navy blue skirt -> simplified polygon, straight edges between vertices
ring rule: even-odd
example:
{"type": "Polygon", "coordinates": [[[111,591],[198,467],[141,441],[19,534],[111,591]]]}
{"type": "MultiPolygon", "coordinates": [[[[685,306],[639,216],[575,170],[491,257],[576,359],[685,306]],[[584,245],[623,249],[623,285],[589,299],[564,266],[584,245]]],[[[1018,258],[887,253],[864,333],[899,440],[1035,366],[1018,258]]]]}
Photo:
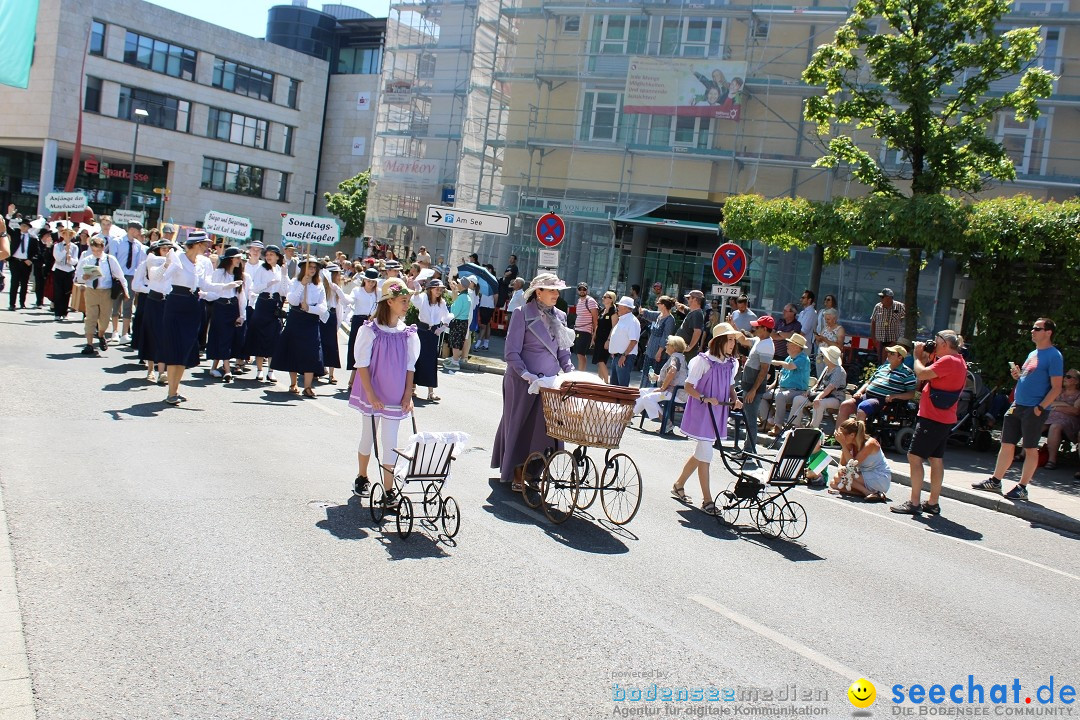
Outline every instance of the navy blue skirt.
{"type": "Polygon", "coordinates": [[[199,366],[199,335],[204,314],[197,295],[184,291],[170,293],[165,297],[160,339],[160,345],[155,349],[156,361],[171,365],[182,365],[188,368],[199,366]]]}
{"type": "Polygon", "coordinates": [[[142,318],[139,336],[138,358],[141,362],[152,361],[158,361],[156,355],[160,355],[161,337],[165,304],[164,296],[159,293],[153,292],[141,296],[137,310],[142,318]]]}
{"type": "Polygon", "coordinates": [[[138,350],[142,342],[142,328],[146,293],[137,293],[129,289],[134,299],[134,308],[131,329],[131,338],[130,347],[135,350],[138,350]]]}
{"type": "Polygon", "coordinates": [[[288,372],[321,374],[324,368],[319,317],[293,306],[289,311],[284,328],[279,337],[277,346],[271,357],[270,367],[275,370],[288,372]]]}
{"type": "Polygon", "coordinates": [[[226,360],[240,356],[244,347],[244,341],[246,333],[246,323],[237,327],[236,321],[239,317],[239,303],[234,297],[229,299],[220,299],[211,303],[211,319],[208,334],[206,353],[207,358],[213,360],[226,360]]]}
{"type": "Polygon", "coordinates": [[[346,359],[346,369],[351,370],[355,369],[355,343],[360,329],[370,316],[366,315],[353,315],[351,321],[348,348],[348,356],[346,359]]]}
{"type": "Polygon", "coordinates": [[[417,334],[419,338],[421,347],[419,356],[415,364],[414,384],[420,386],[434,388],[438,386],[438,371],[439,339],[431,329],[419,329],[417,334]]]}
{"type": "Polygon", "coordinates": [[[281,322],[277,315],[280,304],[279,296],[273,296],[269,297],[260,295],[257,300],[247,330],[246,356],[271,357],[275,352],[281,332],[281,322]]]}
{"type": "Polygon", "coordinates": [[[324,368],[340,368],[341,364],[338,337],[338,323],[337,310],[334,308],[329,310],[330,315],[325,323],[320,322],[320,329],[323,359],[324,368]]]}

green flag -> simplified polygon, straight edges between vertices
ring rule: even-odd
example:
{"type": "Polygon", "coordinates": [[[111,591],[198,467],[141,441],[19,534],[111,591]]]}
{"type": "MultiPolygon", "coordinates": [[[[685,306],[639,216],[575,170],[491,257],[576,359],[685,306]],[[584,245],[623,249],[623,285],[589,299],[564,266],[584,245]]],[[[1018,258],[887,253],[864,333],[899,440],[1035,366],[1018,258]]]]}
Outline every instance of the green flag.
{"type": "Polygon", "coordinates": [[[33,56],[38,8],[38,0],[0,0],[0,37],[5,38],[4,50],[0,55],[0,83],[20,88],[28,87],[31,64],[33,56]]]}

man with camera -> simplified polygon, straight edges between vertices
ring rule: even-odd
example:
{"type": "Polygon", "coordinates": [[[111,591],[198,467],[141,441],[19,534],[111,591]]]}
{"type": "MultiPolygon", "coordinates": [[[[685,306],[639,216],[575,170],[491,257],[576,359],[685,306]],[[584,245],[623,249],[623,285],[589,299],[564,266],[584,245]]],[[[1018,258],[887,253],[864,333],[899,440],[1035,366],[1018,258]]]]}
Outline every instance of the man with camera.
{"type": "Polygon", "coordinates": [[[1029,485],[1038,466],[1039,446],[1042,434],[1051,406],[1061,392],[1063,384],[1064,364],[1062,353],[1052,344],[1056,325],[1050,318],[1040,317],[1033,323],[1030,332],[1035,347],[1025,360],[1022,367],[1009,363],[1012,377],[1017,381],[1013,403],[1006,413],[1003,421],[1000,448],[993,476],[971,486],[976,489],[1000,493],[1004,476],[1014,460],[1017,441],[1021,441],[1025,455],[1019,483],[1004,496],[1012,500],[1027,500],[1029,485]]]}
{"type": "Polygon", "coordinates": [[[961,343],[959,336],[951,330],[945,330],[936,334],[933,339],[925,343],[916,343],[914,350],[914,368],[916,379],[922,386],[917,421],[908,456],[911,484],[910,500],[890,508],[893,513],[914,515],[922,513],[940,515],[939,497],[944,475],[943,454],[952,428],[957,421],[957,403],[966,383],[967,365],[960,353],[961,343]],[[920,503],[924,475],[923,460],[929,461],[931,487],[928,501],[920,503]]]}

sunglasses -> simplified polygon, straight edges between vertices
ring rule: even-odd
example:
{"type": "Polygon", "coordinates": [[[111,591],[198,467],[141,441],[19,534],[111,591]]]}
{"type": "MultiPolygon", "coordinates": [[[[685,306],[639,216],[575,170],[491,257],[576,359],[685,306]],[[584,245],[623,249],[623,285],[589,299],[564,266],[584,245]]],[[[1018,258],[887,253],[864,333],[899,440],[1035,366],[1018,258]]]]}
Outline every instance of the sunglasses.
{"type": "Polygon", "coordinates": [[[1048,330],[1048,328],[1042,327],[1031,327],[1031,332],[1043,331],[1048,330]]]}
{"type": "Polygon", "coordinates": [[[1066,375],[1065,377],[1069,379],[1078,380],[1080,380],[1080,376],[1074,375],[1066,375]]]}

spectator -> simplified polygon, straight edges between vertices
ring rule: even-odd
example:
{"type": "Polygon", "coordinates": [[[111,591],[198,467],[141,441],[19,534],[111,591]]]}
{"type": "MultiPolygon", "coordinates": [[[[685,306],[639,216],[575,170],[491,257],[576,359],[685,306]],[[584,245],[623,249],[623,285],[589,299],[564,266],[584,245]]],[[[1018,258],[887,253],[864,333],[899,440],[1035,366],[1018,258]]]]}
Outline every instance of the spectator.
{"type": "Polygon", "coordinates": [[[915,374],[918,382],[924,383],[920,399],[918,418],[908,456],[911,484],[910,500],[889,509],[894,513],[914,515],[922,513],[940,515],[939,498],[944,475],[943,455],[951,430],[956,421],[956,404],[966,383],[967,365],[960,353],[961,343],[956,333],[947,330],[939,332],[930,343],[915,343],[915,374]],[[931,487],[928,500],[920,504],[924,474],[923,461],[928,459],[930,466],[931,487]]]}
{"type": "Polygon", "coordinates": [[[445,366],[448,371],[455,371],[459,369],[471,315],[472,306],[469,292],[470,282],[469,277],[459,277],[457,281],[451,280],[451,287],[457,294],[451,305],[450,310],[453,317],[449,324],[448,335],[452,356],[445,366]]]}
{"type": "Polygon", "coordinates": [[[490,324],[494,314],[496,299],[495,294],[482,294],[479,299],[478,310],[479,329],[477,345],[477,350],[485,350],[490,349],[490,339],[491,329],[490,324]]]}
{"type": "Polygon", "coordinates": [[[650,378],[654,383],[658,383],[658,387],[666,402],[674,402],[678,404],[685,404],[687,400],[685,386],[688,370],[687,362],[685,358],[685,342],[678,335],[669,335],[664,350],[666,350],[667,360],[657,373],[653,373],[656,379],[650,378]]]}
{"type": "Polygon", "coordinates": [[[507,273],[511,273],[511,279],[516,279],[520,275],[517,263],[517,256],[513,254],[509,256],[509,263],[505,271],[507,273]]]}
{"type": "Polygon", "coordinates": [[[296,249],[294,244],[290,242],[284,245],[284,259],[282,264],[286,274],[285,280],[286,284],[296,277],[299,262],[296,256],[296,249]]]}
{"type": "Polygon", "coordinates": [[[507,306],[508,315],[512,318],[513,313],[521,308],[524,302],[524,280],[519,277],[512,280],[511,287],[512,291],[507,306]]]}
{"type": "Polygon", "coordinates": [[[416,256],[415,261],[418,264],[424,269],[430,268],[432,264],[432,259],[425,246],[421,246],[416,256]]]}
{"type": "Polygon", "coordinates": [[[813,338],[817,325],[817,311],[815,307],[815,303],[816,297],[813,291],[806,289],[801,296],[802,308],[798,315],[798,319],[801,325],[801,331],[805,338],[813,338]]]}
{"type": "Polygon", "coordinates": [[[588,293],[588,285],[580,281],[577,286],[577,293],[578,297],[575,312],[575,338],[572,352],[577,356],[578,370],[585,371],[589,354],[592,349],[598,321],[599,307],[596,301],[588,293]]]}
{"type": "Polygon", "coordinates": [[[780,433],[781,427],[797,416],[793,412],[789,417],[788,408],[797,397],[804,397],[809,389],[810,371],[810,361],[806,354],[806,340],[800,333],[793,333],[784,344],[787,353],[786,360],[773,360],[772,364],[780,368],[775,383],[761,395],[759,414],[767,418],[765,424],[770,433],[774,435],[780,433]],[[774,404],[773,413],[769,413],[770,401],[774,404]]]}
{"type": "Polygon", "coordinates": [[[713,447],[719,433],[721,439],[726,438],[729,412],[741,408],[735,386],[739,365],[738,357],[735,352],[737,331],[726,322],[715,326],[706,351],[691,361],[684,388],[688,398],[680,428],[684,434],[697,442],[693,454],[687,461],[672,489],[672,495],[680,501],[689,502],[683,486],[696,470],[703,497],[702,510],[710,514],[718,513],[710,487],[709,468],[713,455],[713,447]]]}
{"type": "Polygon", "coordinates": [[[736,310],[732,311],[730,321],[734,328],[746,333],[752,333],[751,323],[759,317],[753,311],[748,308],[748,298],[744,295],[740,295],[736,301],[736,310]]]}
{"type": "Polygon", "coordinates": [[[625,387],[629,386],[630,375],[638,349],[638,343],[641,332],[640,323],[633,314],[634,306],[634,299],[628,296],[623,296],[619,301],[616,307],[618,319],[608,339],[608,350],[611,355],[612,364],[611,369],[611,384],[625,387]]]}
{"type": "Polygon", "coordinates": [[[513,291],[512,285],[515,278],[511,274],[508,269],[504,274],[502,278],[499,279],[496,303],[496,308],[506,308],[513,291]]]}
{"type": "Polygon", "coordinates": [[[809,397],[796,398],[793,402],[791,416],[797,418],[807,403],[812,401],[812,415],[810,427],[820,428],[826,411],[830,409],[838,410],[846,396],[847,374],[841,363],[843,355],[837,347],[823,349],[819,355],[825,364],[809,397]]]}
{"type": "Polygon", "coordinates": [[[450,279],[450,268],[445,260],[445,256],[440,255],[437,258],[435,266],[436,271],[440,273],[441,279],[445,282],[450,279]]]}
{"type": "Polygon", "coordinates": [[[669,338],[674,332],[674,319],[671,315],[671,310],[674,306],[674,300],[667,296],[662,296],[657,299],[655,311],[641,310],[640,317],[649,323],[645,355],[640,388],[651,387],[650,372],[655,369],[659,369],[665,363],[664,353],[669,338]]]}
{"type": "Polygon", "coordinates": [[[1061,392],[1063,384],[1063,356],[1053,344],[1056,325],[1050,318],[1040,317],[1034,322],[1030,332],[1035,348],[1029,353],[1021,368],[1010,362],[1011,375],[1017,380],[1013,403],[1006,413],[1002,425],[1000,448],[993,476],[982,482],[973,484],[973,488],[1000,493],[1004,476],[1014,461],[1017,441],[1022,441],[1025,455],[1019,484],[1004,495],[1011,500],[1028,500],[1028,489],[1038,464],[1038,449],[1048,410],[1061,392]]]}
{"type": "Polygon", "coordinates": [[[85,285],[85,295],[86,311],[84,315],[84,331],[86,339],[86,345],[82,353],[86,355],[98,356],[99,352],[94,348],[93,341],[96,336],[100,350],[104,351],[107,347],[105,335],[112,303],[112,288],[114,283],[121,284],[122,290],[121,295],[127,294],[128,290],[119,264],[114,257],[105,252],[106,241],[99,234],[90,239],[90,251],[79,260],[75,274],[76,280],[85,285]]]}
{"type": "Polygon", "coordinates": [[[886,348],[895,344],[901,333],[906,315],[906,310],[903,304],[894,300],[894,291],[890,288],[886,287],[879,293],[880,301],[873,309],[870,320],[871,324],[870,331],[877,347],[879,362],[883,362],[886,354],[886,348]]]}
{"type": "Polygon", "coordinates": [[[686,355],[689,361],[699,351],[704,333],[705,320],[703,308],[704,300],[704,294],[699,290],[691,290],[686,295],[688,306],[677,302],[675,307],[686,314],[676,334],[683,339],[687,346],[686,355]]]}
{"type": "Polygon", "coordinates": [[[819,323],[820,330],[815,334],[818,349],[833,346],[843,351],[844,347],[845,331],[843,327],[838,324],[838,311],[834,308],[827,308],[821,311],[821,319],[819,323]]]}
{"type": "Polygon", "coordinates": [[[783,358],[787,357],[789,353],[787,345],[788,339],[794,335],[801,333],[801,324],[797,317],[797,309],[794,304],[790,303],[784,306],[782,313],[782,317],[773,334],[776,358],[783,358]]]}
{"type": "Polygon", "coordinates": [[[468,254],[466,262],[475,264],[479,264],[479,259],[477,253],[473,252],[473,253],[468,254]]]}
{"type": "Polygon", "coordinates": [[[602,305],[598,317],[596,334],[594,338],[592,359],[597,368],[597,374],[606,384],[609,380],[608,363],[610,359],[610,354],[608,350],[608,342],[617,314],[614,306],[616,297],[614,292],[606,291],[601,299],[602,305]]]}
{"type": "Polygon", "coordinates": [[[832,294],[828,294],[824,297],[823,304],[823,308],[819,312],[816,333],[821,333],[825,323],[824,313],[831,309],[837,311],[837,320],[838,318],[838,309],[836,297],[832,294]]]}
{"type": "Polygon", "coordinates": [[[914,398],[917,384],[914,372],[903,363],[909,352],[899,344],[887,348],[886,362],[879,365],[870,379],[854,392],[852,398],[844,401],[838,410],[837,424],[843,424],[852,414],[857,412],[857,419],[864,421],[876,415],[884,404],[894,402],[905,402],[914,398]]]}
{"type": "Polygon", "coordinates": [[[886,494],[890,488],[892,475],[880,444],[875,438],[866,436],[865,424],[862,420],[850,419],[837,426],[835,437],[841,447],[840,471],[830,484],[832,494],[852,495],[872,501],[883,502],[887,500],[886,494]],[[858,466],[854,472],[849,471],[848,465],[853,459],[858,466]]]}
{"type": "MultiPolygon", "coordinates": [[[[757,417],[759,394],[762,390],[776,349],[771,335],[775,327],[775,322],[771,315],[765,315],[751,322],[751,326],[755,336],[741,379],[742,397],[742,408],[746,424],[746,436],[743,449],[749,453],[756,453],[756,434],[758,427],[757,417]]],[[[742,343],[742,338],[735,338],[742,343]]],[[[723,324],[716,327],[723,328],[723,324]]]]}
{"type": "Polygon", "coordinates": [[[1047,421],[1048,429],[1048,461],[1044,466],[1048,471],[1057,467],[1057,455],[1064,438],[1076,443],[1080,426],[1080,371],[1074,368],[1065,372],[1063,380],[1063,391],[1049,407],[1050,413],[1047,421]]]}

